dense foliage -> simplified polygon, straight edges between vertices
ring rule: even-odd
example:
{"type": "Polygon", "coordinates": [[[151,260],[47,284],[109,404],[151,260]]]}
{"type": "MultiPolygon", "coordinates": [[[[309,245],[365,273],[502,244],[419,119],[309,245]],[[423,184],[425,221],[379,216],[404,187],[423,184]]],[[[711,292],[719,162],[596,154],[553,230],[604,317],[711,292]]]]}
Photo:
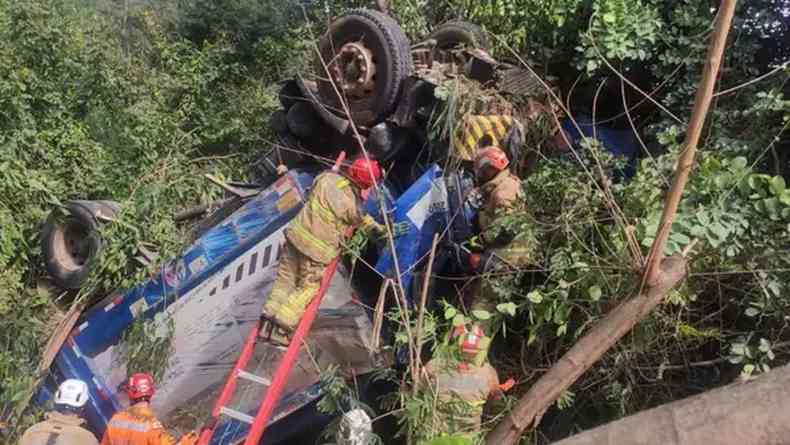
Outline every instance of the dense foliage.
{"type": "MultiPolygon", "coordinates": [[[[171,217],[176,210],[218,194],[201,176],[205,173],[242,180],[267,143],[269,115],[277,106],[272,88],[306,61],[304,50],[326,23],[326,15],[369,3],[361,1],[287,2],[260,0],[117,1],[0,0],[0,342],[0,421],[30,392],[41,346],[55,320],[57,292],[48,286],[41,265],[38,231],[47,214],[68,199],[115,199],[123,204],[122,214],[104,230],[108,245],[80,298],[96,297],[113,288],[130,285],[148,273],[132,261],[141,242],[155,246],[164,259],[174,254],[188,238],[171,217]]],[[[459,17],[473,21],[491,32],[497,56],[515,61],[519,55],[557,83],[572,114],[587,113],[616,128],[635,130],[645,145],[637,175],[630,180],[609,182],[610,194],[603,194],[599,173],[614,163],[593,140],[585,142],[583,162],[544,151],[524,186],[532,215],[516,221],[540,239],[541,269],[501,283],[499,318],[504,329],[493,346],[493,359],[503,377],[517,378],[516,396],[607,311],[637,288],[639,261],[651,244],[694,98],[715,13],[715,2],[629,0],[392,0],[390,6],[414,41],[439,23],[459,17]],[[626,233],[633,233],[640,245],[629,248],[626,233]],[[612,205],[621,208],[624,219],[613,219],[612,205]],[[651,95],[649,101],[634,86],[651,95]]],[[[565,395],[554,409],[524,443],[539,443],[789,362],[788,314],[790,310],[790,154],[786,130],[790,122],[787,58],[787,0],[753,0],[740,3],[711,117],[704,133],[697,164],[672,233],[668,254],[693,246],[692,274],[682,288],[565,395]]],[[[431,317],[431,330],[437,339],[459,314],[454,304],[431,317]]],[[[420,400],[404,398],[400,417],[409,428],[419,422],[420,400]]]]}
{"type": "Polygon", "coordinates": [[[155,247],[164,258],[172,256],[188,239],[171,218],[177,210],[220,194],[202,176],[206,173],[243,180],[250,160],[259,155],[267,136],[268,116],[276,102],[267,84],[250,77],[245,66],[238,63],[234,47],[220,38],[199,48],[165,29],[154,14],[141,10],[135,15],[137,38],[124,48],[117,28],[90,10],[78,9],[71,2],[43,1],[4,1],[0,3],[0,45],[2,105],[0,116],[0,303],[0,337],[3,345],[0,362],[0,406],[4,415],[31,390],[40,345],[47,339],[46,333],[57,321],[50,303],[61,293],[49,289],[41,266],[38,231],[49,213],[67,199],[114,199],[122,204],[122,211],[116,221],[106,227],[107,247],[82,296],[102,296],[105,291],[138,282],[147,272],[132,261],[141,242],[155,247]]]}

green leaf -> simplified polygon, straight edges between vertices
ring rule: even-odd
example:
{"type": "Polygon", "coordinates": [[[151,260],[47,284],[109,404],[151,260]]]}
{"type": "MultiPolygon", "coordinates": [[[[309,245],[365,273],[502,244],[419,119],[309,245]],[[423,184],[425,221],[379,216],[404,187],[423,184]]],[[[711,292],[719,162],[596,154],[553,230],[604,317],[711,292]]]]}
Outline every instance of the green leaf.
{"type": "Polygon", "coordinates": [[[750,175],[747,180],[748,186],[753,190],[760,190],[760,185],[758,180],[760,176],[756,175],[750,175]]]}
{"type": "Polygon", "coordinates": [[[588,290],[589,295],[592,300],[595,301],[599,301],[602,295],[602,291],[600,287],[596,285],[597,286],[591,286],[588,290]]]}
{"type": "Polygon", "coordinates": [[[752,318],[756,316],[760,313],[759,309],[752,307],[748,307],[745,312],[746,316],[751,317],[753,317],[752,318]]]}
{"type": "Polygon", "coordinates": [[[538,290],[534,290],[534,291],[528,293],[527,296],[528,300],[533,303],[538,304],[542,302],[543,298],[542,294],[538,290]]]}
{"type": "Polygon", "coordinates": [[[670,237],[671,239],[677,243],[682,245],[686,245],[690,243],[691,239],[687,236],[681,233],[674,232],[670,237]]]}
{"type": "Polygon", "coordinates": [[[461,326],[465,324],[466,324],[466,316],[465,318],[463,314],[458,314],[453,318],[452,325],[455,327],[461,326]]]}
{"type": "Polygon", "coordinates": [[[472,315],[477,319],[483,321],[488,320],[493,316],[488,311],[482,310],[472,310],[472,315]]]}
{"type": "Polygon", "coordinates": [[[719,239],[722,240],[726,238],[729,234],[729,230],[720,223],[719,222],[715,222],[708,226],[708,231],[719,239]]]}
{"type": "Polygon", "coordinates": [[[499,312],[507,315],[514,316],[516,315],[517,305],[514,303],[510,302],[508,303],[504,303],[500,304],[496,307],[499,312]]]}
{"type": "Polygon", "coordinates": [[[457,311],[454,307],[448,306],[445,310],[444,316],[445,320],[449,320],[455,317],[457,313],[457,311]]]}
{"type": "Polygon", "coordinates": [[[763,208],[765,212],[772,216],[778,216],[779,212],[779,200],[775,198],[769,198],[762,201],[763,205],[763,208]]]}
{"type": "Polygon", "coordinates": [[[740,170],[741,169],[745,168],[748,164],[747,158],[739,156],[732,159],[731,163],[733,167],[740,170]]]}
{"type": "Polygon", "coordinates": [[[770,184],[770,188],[774,195],[778,196],[782,196],[786,189],[786,184],[784,178],[781,176],[776,176],[771,179],[770,184]]]}
{"type": "Polygon", "coordinates": [[[720,189],[723,189],[727,187],[728,181],[729,178],[727,176],[723,175],[719,175],[715,176],[714,181],[715,185],[720,189]]]}

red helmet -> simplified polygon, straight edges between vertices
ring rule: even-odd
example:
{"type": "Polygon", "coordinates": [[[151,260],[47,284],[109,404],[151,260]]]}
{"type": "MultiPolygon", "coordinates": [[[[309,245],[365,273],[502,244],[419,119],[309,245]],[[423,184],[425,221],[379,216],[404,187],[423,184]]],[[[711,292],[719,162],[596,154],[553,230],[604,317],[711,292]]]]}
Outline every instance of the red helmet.
{"type": "Polygon", "coordinates": [[[489,166],[494,168],[498,171],[504,170],[509,164],[509,160],[504,152],[499,148],[495,146],[489,146],[477,151],[474,164],[476,172],[480,172],[484,168],[489,166]]]}
{"type": "Polygon", "coordinates": [[[366,158],[357,158],[348,169],[348,177],[363,189],[371,188],[375,183],[381,179],[382,173],[378,161],[365,159],[366,158]]]}
{"type": "Polygon", "coordinates": [[[475,324],[469,329],[464,325],[456,326],[451,335],[451,340],[456,340],[460,341],[461,352],[466,355],[471,356],[475,356],[482,350],[482,342],[485,336],[485,333],[479,325],[475,324]]]}
{"type": "Polygon", "coordinates": [[[127,385],[125,389],[130,400],[135,401],[144,398],[151,398],[155,392],[154,381],[153,376],[147,373],[136,373],[130,377],[127,385]]]}

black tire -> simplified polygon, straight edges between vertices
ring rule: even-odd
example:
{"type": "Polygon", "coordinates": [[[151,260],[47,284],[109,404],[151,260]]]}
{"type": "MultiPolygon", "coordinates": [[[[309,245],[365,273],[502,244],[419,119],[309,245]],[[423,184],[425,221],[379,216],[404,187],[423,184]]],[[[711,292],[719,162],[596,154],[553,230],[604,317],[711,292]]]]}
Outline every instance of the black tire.
{"type": "Polygon", "coordinates": [[[71,201],[66,204],[65,208],[68,214],[64,217],[60,217],[59,212],[52,212],[43,227],[41,239],[43,256],[46,268],[56,285],[65,289],[79,289],[87,277],[101,250],[102,242],[99,232],[100,217],[112,218],[119,210],[118,204],[110,201],[71,201]]]}
{"type": "Polygon", "coordinates": [[[314,135],[318,130],[320,123],[318,115],[310,104],[305,102],[298,102],[289,109],[287,115],[287,124],[288,128],[292,134],[301,139],[308,139],[314,135]]]}
{"type": "Polygon", "coordinates": [[[289,131],[287,121],[287,115],[286,111],[282,110],[277,110],[271,115],[269,123],[270,123],[270,128],[272,128],[277,135],[281,135],[289,131]]]}
{"type": "Polygon", "coordinates": [[[298,86],[294,80],[290,80],[283,83],[279,92],[278,97],[283,109],[287,110],[297,103],[305,100],[298,86]]]}
{"type": "Polygon", "coordinates": [[[328,31],[320,40],[319,47],[321,57],[316,66],[319,74],[318,90],[320,98],[330,110],[342,117],[346,117],[343,112],[343,107],[331,81],[327,79],[322,61],[332,61],[335,57],[335,51],[350,42],[364,42],[372,54],[376,68],[375,87],[368,97],[349,98],[348,103],[352,120],[359,125],[369,127],[384,120],[393,110],[400,96],[402,81],[412,73],[412,63],[410,43],[404,32],[395,20],[381,12],[365,9],[354,9],[332,23],[328,31]]]}
{"type": "Polygon", "coordinates": [[[482,49],[487,51],[490,50],[490,42],[485,32],[480,26],[463,21],[451,21],[440,26],[431,33],[428,39],[434,39],[437,43],[436,48],[439,50],[448,50],[459,46],[463,46],[482,49]]]}

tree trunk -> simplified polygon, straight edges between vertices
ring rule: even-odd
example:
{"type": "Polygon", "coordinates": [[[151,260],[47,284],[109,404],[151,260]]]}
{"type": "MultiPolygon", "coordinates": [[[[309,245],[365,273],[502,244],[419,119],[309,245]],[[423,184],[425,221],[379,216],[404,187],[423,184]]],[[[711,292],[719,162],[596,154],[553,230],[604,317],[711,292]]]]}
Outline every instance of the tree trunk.
{"type": "Polygon", "coordinates": [[[642,319],[651,312],[686,275],[686,260],[679,255],[675,255],[664,260],[661,265],[661,272],[655,285],[649,287],[641,294],[622,303],[610,313],[564,355],[547,373],[542,376],[522,398],[514,408],[487,437],[486,441],[488,445],[516,444],[523,430],[538,421],[547,408],[608,350],[637,324],[642,319]]]}
{"type": "Polygon", "coordinates": [[[667,404],[602,426],[579,434],[554,444],[556,445],[777,445],[790,444],[790,422],[787,417],[790,412],[790,365],[776,369],[748,383],[738,383],[683,400],[667,404]]]}
{"type": "Polygon", "coordinates": [[[659,265],[663,258],[665,247],[669,238],[673,222],[692,169],[698,144],[712,98],[732,21],[737,0],[722,0],[718,13],[717,19],[709,47],[706,62],[698,89],[690,122],[687,129],[684,144],[684,148],[679,157],[674,181],[667,195],[658,231],[645,267],[645,281],[649,284],[656,280],[659,272],[659,265]]]}

